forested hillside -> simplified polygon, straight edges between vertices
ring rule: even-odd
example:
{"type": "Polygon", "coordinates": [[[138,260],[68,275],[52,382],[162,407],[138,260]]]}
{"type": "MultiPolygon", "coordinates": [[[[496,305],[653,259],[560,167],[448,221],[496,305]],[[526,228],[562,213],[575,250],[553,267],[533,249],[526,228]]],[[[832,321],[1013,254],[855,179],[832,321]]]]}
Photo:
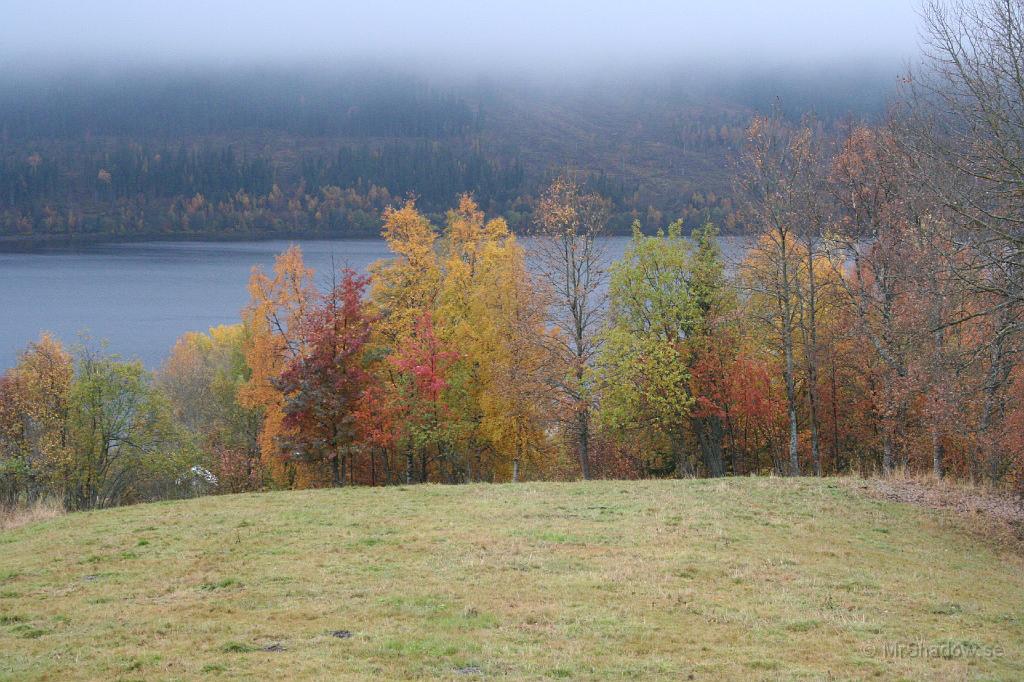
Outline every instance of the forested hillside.
{"type": "MultiPolygon", "coordinates": [[[[183,334],[157,374],[86,342],[69,349],[45,332],[0,379],[0,505],[13,508],[49,498],[75,510],[206,493],[325,486],[567,479],[923,472],[1024,492],[1024,241],[1020,238],[1024,193],[1019,164],[1024,83],[1005,74],[1024,72],[1022,51],[997,37],[1023,34],[1024,16],[1008,14],[993,0],[986,15],[934,8],[928,29],[935,46],[924,53],[927,77],[909,77],[891,116],[874,124],[851,124],[840,136],[811,111],[796,120],[781,107],[751,119],[741,135],[722,125],[717,145],[742,138],[739,162],[729,178],[745,223],[757,232],[740,263],[725,263],[712,219],[693,230],[650,209],[635,221],[625,253],[611,263],[605,237],[623,215],[621,205],[572,173],[557,176],[532,202],[532,238],[520,241],[510,227],[521,213],[496,214],[465,192],[435,221],[436,205],[410,198],[385,208],[378,227],[390,253],[362,273],[334,266],[317,278],[296,244],[279,254],[271,270],[253,269],[240,322],[183,334]],[[991,59],[956,48],[961,33],[988,48],[991,59]]],[[[229,200],[189,198],[181,218],[197,219],[234,205],[254,213],[279,205],[295,216],[326,214],[359,194],[353,188],[320,188],[324,199],[290,199],[275,182],[266,203],[241,191],[229,200]]],[[[171,156],[166,161],[188,176],[202,162],[238,176],[263,172],[243,156],[171,156]]],[[[333,151],[337,158],[303,170],[309,176],[345,179],[349,165],[408,171],[357,153],[333,151]]],[[[464,125],[481,130],[511,112],[477,107],[464,125]]],[[[421,92],[421,106],[452,110],[451,99],[421,92]]],[[[590,116],[611,131],[616,104],[606,97],[608,117],[590,116]]],[[[641,140],[655,125],[630,133],[633,149],[648,149],[641,140]]],[[[610,131],[587,149],[619,148],[610,131]]],[[[105,192],[114,192],[113,171],[98,171],[105,192]]],[[[352,123],[352,131],[378,131],[379,122],[352,123]]],[[[697,145],[694,131],[682,135],[679,148],[697,145]]],[[[570,89],[549,112],[577,100],[570,89]]],[[[444,144],[416,142],[444,157],[444,144]]],[[[380,202],[390,201],[387,189],[370,190],[380,202]]],[[[455,117],[434,132],[455,130],[455,117]]]]}
{"type": "Polygon", "coordinates": [[[728,75],[659,73],[633,78],[597,78],[569,83],[507,81],[475,82],[365,70],[313,76],[300,71],[230,70],[208,73],[129,72],[117,75],[89,73],[9,76],[0,83],[0,239],[255,237],[274,234],[347,236],[376,234],[382,209],[415,194],[421,208],[436,218],[462,193],[469,191],[486,211],[505,215],[515,230],[528,225],[538,193],[554,176],[568,171],[613,203],[612,230],[627,232],[633,219],[653,224],[681,218],[691,228],[710,218],[728,232],[743,229],[732,196],[732,166],[751,115],[778,105],[793,118],[813,109],[823,131],[836,131],[847,117],[876,117],[892,84],[890,69],[849,67],[828,72],[735,73],[728,75]]]}
{"type": "MultiPolygon", "coordinates": [[[[604,238],[623,215],[621,200],[588,186],[613,180],[560,174],[531,203],[533,234],[520,242],[512,228],[521,213],[497,214],[468,192],[435,220],[437,196],[387,205],[378,224],[390,254],[363,273],[334,265],[318,279],[296,244],[279,254],[271,270],[253,269],[240,323],[183,334],[156,375],[87,343],[68,349],[44,333],[0,379],[0,504],[10,507],[56,497],[66,509],[85,509],[210,492],[329,486],[589,478],[923,472],[1024,491],[1024,241],[1021,237],[1024,191],[1019,165],[1024,83],[1005,74],[1024,72],[1024,54],[998,36],[1023,34],[1024,18],[992,0],[985,14],[933,7],[923,76],[909,76],[889,118],[836,131],[811,111],[796,120],[781,107],[752,118],[742,134],[723,124],[713,143],[696,129],[682,128],[677,147],[743,145],[730,181],[745,223],[757,232],[740,263],[724,262],[713,219],[690,231],[682,218],[667,222],[654,207],[632,223],[632,236],[622,256],[610,263],[604,238]],[[960,34],[987,48],[985,55],[957,48],[960,34]]],[[[275,181],[266,199],[192,197],[178,216],[191,222],[237,206],[254,215],[322,216],[359,198],[356,188],[320,187],[321,198],[290,199],[275,181]]],[[[428,114],[463,110],[450,95],[417,93],[435,133],[456,137],[514,117],[514,108],[467,106],[472,115],[428,114]]],[[[183,155],[125,161],[139,181],[163,161],[194,181],[204,163],[220,171],[210,176],[259,178],[266,168],[242,155],[183,155]]],[[[335,149],[336,159],[302,167],[307,177],[351,182],[353,165],[401,176],[413,166],[335,149]]],[[[565,130],[608,128],[587,150],[619,149],[610,121],[629,106],[606,93],[591,114],[560,121],[565,130]]],[[[362,119],[353,103],[349,134],[374,136],[385,124],[362,119]]],[[[453,158],[442,142],[417,142],[425,152],[395,159],[453,158]]],[[[654,149],[652,124],[625,135],[634,150],[654,149]]],[[[103,166],[95,197],[114,192],[114,172],[103,166]]],[[[442,196],[444,163],[436,165],[426,186],[442,196]]],[[[544,111],[571,106],[580,93],[569,89],[544,111]]],[[[388,189],[369,189],[377,202],[391,203],[388,189]]],[[[640,100],[655,123],[659,106],[640,100]]],[[[48,122],[24,120],[41,131],[48,122]]]]}

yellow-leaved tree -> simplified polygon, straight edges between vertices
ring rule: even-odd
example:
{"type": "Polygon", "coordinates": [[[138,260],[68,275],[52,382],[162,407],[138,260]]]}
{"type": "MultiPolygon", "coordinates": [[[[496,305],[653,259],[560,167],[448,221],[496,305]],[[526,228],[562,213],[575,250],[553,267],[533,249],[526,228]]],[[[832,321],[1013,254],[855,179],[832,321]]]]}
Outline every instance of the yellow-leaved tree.
{"type": "Polygon", "coordinates": [[[467,472],[494,479],[518,480],[520,467],[525,462],[536,465],[544,444],[543,427],[546,364],[541,341],[544,333],[544,302],[526,267],[524,252],[502,218],[485,221],[483,213],[469,195],[461,196],[458,208],[449,212],[444,245],[444,272],[438,317],[441,334],[461,350],[460,370],[452,373],[460,383],[465,440],[467,472]]]}
{"type": "MultiPolygon", "coordinates": [[[[444,347],[458,349],[444,370],[441,417],[443,423],[430,433],[444,441],[430,444],[429,471],[419,471],[420,481],[439,476],[447,480],[488,480],[516,478],[522,462],[536,463],[544,445],[544,373],[546,366],[541,340],[544,333],[544,303],[526,268],[523,250],[503,219],[488,220],[470,196],[463,194],[457,207],[448,213],[442,240],[412,202],[386,212],[383,235],[396,257],[373,265],[372,303],[378,316],[373,341],[379,357],[389,357],[416,337],[417,321],[429,315],[432,329],[444,347]]],[[[374,401],[381,425],[392,406],[390,432],[379,440],[390,443],[393,455],[425,449],[403,425],[410,420],[401,407],[409,379],[396,369],[395,363],[379,362],[376,368],[384,394],[374,401]]]]}
{"type": "Polygon", "coordinates": [[[369,314],[375,316],[367,357],[370,361],[369,369],[376,377],[373,390],[365,395],[359,426],[369,447],[379,449],[386,474],[393,482],[398,480],[401,462],[406,461],[405,479],[411,483],[413,479],[410,462],[412,446],[409,441],[408,424],[403,405],[403,378],[393,362],[386,361],[415,333],[418,321],[435,309],[440,284],[441,270],[436,249],[437,234],[429,220],[416,209],[415,201],[410,199],[400,208],[388,207],[384,214],[382,235],[394,257],[374,263],[369,268],[371,279],[369,314]]]}
{"type": "Polygon", "coordinates": [[[416,321],[426,312],[434,308],[438,294],[441,272],[435,247],[437,235],[429,220],[416,209],[414,200],[410,200],[399,209],[389,207],[385,212],[382,235],[395,258],[376,262],[369,268],[372,279],[371,299],[380,318],[375,327],[378,342],[394,349],[400,339],[412,333],[416,321]]]}
{"type": "Polygon", "coordinates": [[[252,373],[249,379],[239,391],[239,401],[243,406],[263,410],[263,423],[258,440],[263,462],[275,484],[284,487],[290,486],[305,487],[317,482],[318,474],[305,465],[282,456],[280,439],[284,434],[284,395],[275,384],[288,358],[301,351],[293,337],[295,329],[318,297],[312,281],[313,271],[305,266],[300,248],[294,245],[277,257],[271,277],[257,267],[251,275],[249,283],[250,302],[243,312],[244,323],[249,331],[245,350],[246,360],[252,373]]]}
{"type": "Polygon", "coordinates": [[[37,342],[31,343],[19,357],[17,365],[5,374],[0,375],[0,483],[0,506],[13,506],[21,501],[31,503],[44,494],[49,486],[62,489],[61,473],[67,469],[71,456],[66,425],[70,387],[73,379],[73,363],[71,357],[58,340],[44,333],[37,342]]]}
{"type": "Polygon", "coordinates": [[[259,442],[263,416],[261,409],[241,406],[238,393],[247,385],[251,375],[245,356],[249,333],[244,324],[212,326],[207,333],[187,332],[178,339],[156,377],[159,386],[170,401],[176,420],[197,438],[197,443],[208,453],[221,490],[236,492],[259,488],[263,482],[259,442]]]}

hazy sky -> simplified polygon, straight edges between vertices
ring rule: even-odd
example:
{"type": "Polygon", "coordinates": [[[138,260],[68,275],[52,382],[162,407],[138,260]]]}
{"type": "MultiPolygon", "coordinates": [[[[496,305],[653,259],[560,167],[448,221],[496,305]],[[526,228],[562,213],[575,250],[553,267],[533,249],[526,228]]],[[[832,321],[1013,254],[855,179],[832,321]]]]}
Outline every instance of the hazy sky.
{"type": "Polygon", "coordinates": [[[111,58],[164,63],[238,62],[335,59],[356,56],[402,59],[424,59],[472,68],[496,65],[544,67],[623,61],[632,62],[746,58],[812,61],[832,57],[907,57],[917,45],[915,0],[521,0],[498,2],[483,0],[361,0],[357,2],[304,0],[0,0],[0,55],[6,59],[41,61],[58,65],[85,59],[111,58]]]}

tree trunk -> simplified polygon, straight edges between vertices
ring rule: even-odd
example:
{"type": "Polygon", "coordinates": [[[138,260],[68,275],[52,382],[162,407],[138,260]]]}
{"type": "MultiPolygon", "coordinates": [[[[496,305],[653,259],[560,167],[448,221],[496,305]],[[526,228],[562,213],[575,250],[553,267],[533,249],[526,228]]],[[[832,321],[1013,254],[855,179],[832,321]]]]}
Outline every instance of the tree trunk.
{"type": "Polygon", "coordinates": [[[676,474],[678,478],[689,478],[695,475],[694,469],[687,454],[682,438],[672,438],[671,443],[672,453],[675,460],[675,464],[676,474]]]}
{"type": "Polygon", "coordinates": [[[789,277],[785,237],[783,233],[781,243],[781,291],[779,292],[782,317],[782,338],[785,361],[784,374],[786,389],[790,436],[789,437],[789,458],[790,476],[800,476],[800,470],[798,452],[798,431],[794,357],[794,327],[793,290],[789,277]]]}
{"type": "Polygon", "coordinates": [[[797,408],[794,368],[792,332],[786,333],[785,348],[785,358],[786,364],[785,377],[789,423],[789,446],[788,450],[789,458],[790,476],[800,476],[800,470],[798,448],[798,431],[797,408]]]}
{"type": "Polygon", "coordinates": [[[583,407],[577,411],[577,424],[578,454],[583,480],[590,480],[590,475],[589,447],[590,441],[590,417],[589,408],[583,407]]]}
{"type": "Polygon", "coordinates": [[[844,467],[840,461],[840,453],[838,441],[838,421],[837,388],[835,359],[834,354],[831,359],[831,391],[832,413],[832,451],[834,472],[840,472],[844,467]]]}
{"type": "Polygon", "coordinates": [[[812,243],[809,242],[807,263],[808,271],[807,336],[808,340],[806,352],[808,379],[808,400],[812,458],[815,475],[820,477],[822,473],[819,440],[817,408],[817,358],[816,354],[817,342],[816,317],[816,286],[813,257],[815,252],[812,243]]]}
{"type": "Polygon", "coordinates": [[[722,446],[722,438],[723,432],[721,420],[718,416],[697,417],[693,421],[693,427],[698,439],[704,463],[709,477],[722,477],[724,473],[722,446]]]}
{"type": "Polygon", "coordinates": [[[933,424],[931,428],[931,433],[933,460],[933,471],[935,476],[939,479],[943,478],[944,472],[943,464],[944,452],[944,447],[937,424],[933,424]]]}
{"type": "Polygon", "coordinates": [[[816,401],[813,388],[809,388],[809,419],[811,431],[811,442],[812,458],[815,476],[823,476],[819,444],[819,436],[817,418],[816,401]]]}
{"type": "Polygon", "coordinates": [[[892,474],[902,459],[900,436],[902,421],[905,415],[902,406],[898,406],[896,415],[887,416],[883,425],[883,459],[882,464],[883,474],[892,474]]]}
{"type": "Polygon", "coordinates": [[[892,435],[887,428],[883,440],[883,449],[882,472],[887,475],[892,473],[894,469],[894,444],[892,435]]]}
{"type": "MultiPolygon", "coordinates": [[[[980,450],[988,465],[990,477],[995,480],[997,476],[997,459],[994,454],[988,433],[992,425],[998,405],[998,391],[1005,381],[1008,374],[1004,360],[1003,347],[1003,337],[1001,336],[991,344],[989,366],[984,386],[984,398],[982,412],[978,429],[981,442],[980,450]]],[[[981,464],[978,460],[977,454],[972,454],[971,473],[972,481],[981,477],[981,464]]]]}
{"type": "Polygon", "coordinates": [[[724,409],[725,415],[723,441],[723,448],[727,442],[729,446],[725,448],[728,453],[729,471],[732,475],[739,475],[738,465],[735,428],[728,409],[724,409]]]}
{"type": "Polygon", "coordinates": [[[382,484],[386,485],[390,483],[397,483],[396,477],[393,476],[389,451],[385,448],[381,448],[382,480],[382,484]]]}

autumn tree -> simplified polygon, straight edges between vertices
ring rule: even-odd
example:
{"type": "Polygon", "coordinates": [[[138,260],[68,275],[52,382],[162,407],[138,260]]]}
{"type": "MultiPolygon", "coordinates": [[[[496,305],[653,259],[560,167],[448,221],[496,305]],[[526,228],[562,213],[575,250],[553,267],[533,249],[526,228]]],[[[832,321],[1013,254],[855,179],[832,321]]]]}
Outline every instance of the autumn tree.
{"type": "Polygon", "coordinates": [[[794,237],[803,254],[803,286],[798,287],[799,305],[799,329],[802,336],[804,362],[806,374],[807,419],[809,429],[811,457],[815,475],[822,476],[819,383],[819,322],[822,300],[829,292],[821,292],[823,282],[817,264],[825,255],[824,241],[832,227],[834,219],[833,201],[827,185],[828,160],[825,155],[820,135],[816,134],[812,119],[805,119],[793,134],[789,144],[792,167],[788,201],[792,202],[789,212],[794,230],[794,237]]]}
{"type": "Polygon", "coordinates": [[[62,461],[57,473],[65,507],[70,510],[101,508],[136,501],[173,496],[175,481],[188,472],[191,462],[187,439],[174,426],[170,406],[139,362],[122,362],[93,348],[83,347],[78,353],[74,379],[68,395],[68,440],[70,455],[62,461]]]}
{"type": "Polygon", "coordinates": [[[1018,301],[1024,300],[1020,265],[1024,242],[1024,174],[1020,162],[1020,152],[1024,147],[1024,78],[1024,56],[1019,39],[1024,31],[1024,11],[1019,0],[981,0],[975,3],[929,0],[922,6],[924,58],[920,69],[906,78],[901,141],[907,148],[910,171],[927,184],[944,207],[958,214],[987,258],[1010,276],[1003,293],[1018,301]]]}
{"type": "Polygon", "coordinates": [[[58,340],[44,333],[37,342],[32,343],[20,355],[17,365],[0,377],[0,506],[12,506],[18,503],[30,503],[45,494],[70,455],[67,430],[68,404],[73,371],[72,359],[58,340]]]}
{"type": "Polygon", "coordinates": [[[602,237],[606,228],[609,212],[608,202],[598,195],[584,192],[574,180],[562,176],[555,180],[540,197],[535,213],[534,263],[550,294],[549,323],[558,333],[552,336],[549,348],[553,362],[557,364],[559,374],[556,385],[568,410],[568,429],[571,434],[583,478],[590,478],[590,453],[593,401],[590,369],[598,351],[607,263],[602,237]]]}
{"type": "Polygon", "coordinates": [[[261,457],[275,484],[288,487],[297,481],[301,484],[311,484],[310,472],[303,469],[303,464],[281,458],[280,439],[288,435],[285,423],[285,395],[274,385],[289,360],[301,352],[301,339],[297,333],[302,321],[316,301],[317,293],[312,283],[312,271],[305,266],[300,249],[293,245],[276,259],[272,277],[255,268],[249,282],[250,303],[243,312],[243,318],[248,334],[244,353],[252,375],[238,393],[241,406],[262,411],[263,419],[259,440],[261,457]]]}
{"type": "Polygon", "coordinates": [[[393,354],[387,359],[397,372],[397,384],[400,419],[403,423],[401,436],[406,454],[406,483],[414,482],[417,463],[419,482],[426,482],[435,463],[450,464],[451,447],[457,436],[458,425],[448,404],[446,392],[449,387],[448,373],[459,357],[459,353],[451,349],[436,335],[431,312],[426,312],[416,322],[412,333],[404,336],[393,354]]]}
{"type": "MultiPolygon", "coordinates": [[[[700,314],[691,280],[691,255],[689,245],[681,233],[681,223],[675,222],[666,231],[652,237],[642,235],[638,222],[633,225],[633,238],[622,260],[612,265],[610,279],[609,324],[598,360],[602,392],[602,415],[612,428],[635,436],[647,430],[660,434],[669,452],[671,465],[681,475],[693,475],[694,467],[687,457],[686,442],[694,399],[690,392],[690,351],[686,342],[697,326],[700,314]]],[[[721,475],[721,462],[706,461],[711,475],[721,475]]]]}
{"type": "Polygon", "coordinates": [[[385,212],[382,236],[395,257],[374,263],[369,270],[372,278],[371,297],[380,321],[374,327],[382,345],[393,349],[401,338],[410,334],[423,314],[434,309],[440,289],[441,269],[436,248],[437,233],[427,218],[417,210],[413,200],[409,200],[402,208],[388,208],[385,212]]]}
{"type": "MultiPolygon", "coordinates": [[[[382,236],[394,257],[370,265],[371,282],[369,304],[377,319],[373,325],[367,353],[370,360],[369,370],[375,377],[360,403],[358,427],[363,434],[362,441],[371,452],[379,452],[383,469],[392,481],[396,480],[408,454],[397,452],[407,444],[402,414],[405,386],[400,372],[389,358],[415,332],[417,320],[435,310],[440,292],[442,269],[437,250],[437,231],[427,218],[417,210],[414,200],[410,199],[400,208],[389,207],[384,213],[382,236]]],[[[371,464],[375,466],[375,461],[371,455],[371,464]]],[[[411,469],[405,468],[411,478],[411,469]]]]}
{"type": "Polygon", "coordinates": [[[694,415],[717,417],[723,431],[722,445],[730,473],[737,475],[769,471],[784,472],[788,467],[788,460],[779,456],[780,448],[786,441],[786,409],[784,392],[778,390],[773,365],[758,346],[744,345],[744,332],[719,321],[708,339],[696,352],[691,371],[691,383],[695,397],[694,415]]]}
{"type": "Polygon", "coordinates": [[[693,416],[693,428],[708,472],[714,477],[725,474],[725,463],[723,455],[726,422],[718,412],[708,409],[704,394],[699,385],[694,383],[695,364],[702,355],[726,351],[731,341],[730,329],[733,325],[737,304],[734,285],[726,281],[725,269],[718,238],[718,231],[714,224],[708,222],[692,232],[693,253],[690,269],[690,286],[697,314],[687,341],[690,351],[691,391],[698,400],[693,416]]]}
{"type": "Polygon", "coordinates": [[[239,393],[252,376],[244,355],[249,333],[243,324],[214,326],[207,333],[189,332],[178,339],[156,377],[157,384],[169,400],[176,420],[198,438],[200,446],[209,452],[211,469],[218,479],[217,489],[232,492],[260,487],[262,480],[259,443],[262,414],[259,409],[243,406],[239,400],[239,393]]]}
{"type": "Polygon", "coordinates": [[[913,299],[914,260],[912,256],[915,232],[920,229],[922,216],[911,201],[899,164],[899,153],[884,134],[860,127],[852,133],[834,163],[831,180],[842,214],[833,238],[833,248],[838,248],[838,261],[850,264],[842,282],[856,315],[858,328],[883,366],[877,393],[878,414],[882,424],[882,470],[888,472],[907,461],[904,446],[905,424],[912,400],[910,356],[923,341],[920,327],[910,323],[910,304],[913,299]]]}
{"type": "MultiPolygon", "coordinates": [[[[465,194],[448,214],[441,235],[412,203],[387,211],[383,235],[396,257],[372,265],[373,281],[370,300],[379,321],[375,323],[368,354],[377,383],[363,398],[361,427],[368,447],[383,454],[382,467],[392,475],[396,469],[387,455],[412,443],[404,415],[412,409],[410,399],[416,395],[408,371],[396,365],[396,358],[420,347],[423,338],[435,337],[438,347],[458,352],[444,364],[444,436],[444,445],[420,461],[419,476],[443,470],[449,481],[518,477],[519,465],[539,452],[544,439],[541,415],[547,398],[542,379],[549,363],[543,352],[544,306],[526,266],[524,252],[502,218],[488,220],[470,196],[465,194]],[[422,320],[429,316],[429,334],[422,320]]],[[[419,407],[432,405],[435,401],[425,401],[419,407]]]]}
{"type": "Polygon", "coordinates": [[[460,353],[457,372],[463,398],[462,421],[468,426],[465,463],[468,479],[485,474],[518,479],[521,466],[528,459],[534,464],[544,445],[545,406],[550,407],[544,323],[544,302],[532,275],[527,270],[524,251],[502,218],[487,220],[471,198],[464,194],[457,208],[449,212],[442,248],[444,270],[438,310],[440,332],[460,353]]]}
{"type": "Polygon", "coordinates": [[[68,511],[188,495],[178,481],[200,462],[188,435],[174,423],[170,406],[150,374],[137,362],[123,362],[93,346],[82,344],[73,357],[53,338],[45,335],[20,355],[19,363],[0,380],[0,503],[17,504],[47,496],[58,499],[68,511]]]}
{"type": "Polygon", "coordinates": [[[994,442],[1012,384],[1014,357],[1021,349],[1021,328],[1024,317],[1024,174],[1020,161],[1024,140],[1024,78],[1024,56],[1019,39],[1024,29],[1024,11],[1019,0],[981,0],[975,3],[930,0],[922,6],[924,62],[904,80],[897,139],[906,160],[904,169],[930,196],[934,208],[955,222],[956,243],[971,250],[969,256],[946,260],[960,286],[972,292],[973,306],[968,316],[946,320],[944,331],[966,323],[974,327],[976,354],[982,359],[970,372],[982,375],[977,435],[980,454],[972,465],[972,476],[981,475],[982,458],[989,477],[997,479],[1004,463],[994,442]]]}
{"type": "MultiPolygon", "coordinates": [[[[401,475],[394,456],[401,445],[404,432],[401,397],[396,386],[380,380],[381,374],[379,368],[372,367],[368,369],[371,377],[355,408],[354,421],[359,446],[366,452],[370,469],[368,480],[370,485],[399,483],[401,475]]],[[[392,376],[397,381],[397,372],[392,376]]]]}
{"type": "Polygon", "coordinates": [[[351,469],[351,461],[356,449],[357,431],[355,424],[357,409],[370,377],[364,367],[363,353],[370,336],[371,319],[361,298],[370,279],[345,268],[341,280],[298,322],[294,331],[298,351],[286,360],[282,373],[271,383],[284,397],[284,434],[279,445],[284,455],[316,465],[329,464],[333,486],[341,485],[345,479],[345,464],[351,469]]]}
{"type": "Polygon", "coordinates": [[[744,171],[739,179],[739,189],[746,202],[747,220],[761,236],[755,248],[759,255],[753,261],[760,267],[746,281],[772,305],[764,310],[769,313],[769,321],[776,334],[780,348],[789,422],[789,474],[800,475],[796,347],[800,318],[800,280],[803,263],[797,252],[797,226],[803,218],[800,214],[803,180],[806,162],[801,135],[794,135],[777,113],[770,117],[756,117],[748,130],[748,141],[744,154],[744,171]]]}
{"type": "Polygon", "coordinates": [[[508,474],[514,482],[519,480],[521,468],[528,463],[537,472],[544,465],[539,460],[547,446],[545,432],[554,404],[550,394],[551,376],[544,347],[546,337],[544,327],[545,311],[544,304],[527,269],[521,248],[514,241],[503,247],[493,246],[485,250],[477,276],[478,282],[470,308],[472,319],[477,320],[471,351],[478,359],[483,387],[480,400],[481,418],[480,431],[498,454],[500,464],[512,463],[508,474]]]}

